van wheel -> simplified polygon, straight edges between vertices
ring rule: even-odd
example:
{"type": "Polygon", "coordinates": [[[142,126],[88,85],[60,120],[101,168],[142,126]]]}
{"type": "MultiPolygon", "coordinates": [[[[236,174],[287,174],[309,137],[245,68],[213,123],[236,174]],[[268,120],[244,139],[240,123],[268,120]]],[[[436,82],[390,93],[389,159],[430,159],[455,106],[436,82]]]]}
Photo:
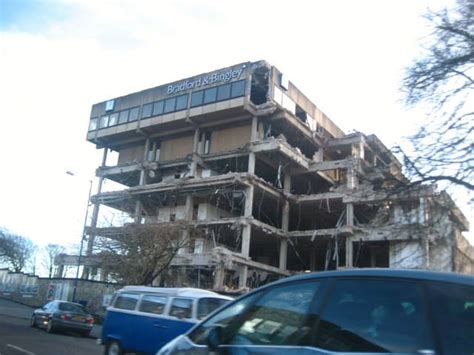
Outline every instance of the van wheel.
{"type": "Polygon", "coordinates": [[[123,355],[124,353],[122,348],[119,342],[114,340],[107,342],[107,344],[104,353],[106,355],[123,355]]]}

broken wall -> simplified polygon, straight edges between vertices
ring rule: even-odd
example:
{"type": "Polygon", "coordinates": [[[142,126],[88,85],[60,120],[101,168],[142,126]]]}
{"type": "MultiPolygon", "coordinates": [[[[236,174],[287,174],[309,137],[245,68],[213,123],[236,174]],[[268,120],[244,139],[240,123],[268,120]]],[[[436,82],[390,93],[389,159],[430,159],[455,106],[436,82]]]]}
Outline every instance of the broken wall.
{"type": "Polygon", "coordinates": [[[441,271],[446,272],[453,271],[453,260],[452,247],[450,243],[444,239],[437,239],[435,244],[429,244],[429,269],[435,271],[441,271]]]}
{"type": "Polygon", "coordinates": [[[164,161],[180,159],[185,158],[187,155],[192,153],[193,149],[194,136],[192,135],[171,139],[165,140],[161,142],[160,153],[160,157],[159,161],[164,161]]]}
{"type": "Polygon", "coordinates": [[[224,128],[212,131],[211,141],[210,148],[210,154],[215,153],[235,150],[242,147],[250,141],[251,125],[245,125],[243,126],[224,128]]]}
{"type": "Polygon", "coordinates": [[[138,162],[143,160],[144,154],[145,143],[140,144],[124,148],[119,151],[118,161],[118,165],[126,164],[127,163],[138,162]]]}
{"type": "Polygon", "coordinates": [[[426,269],[427,261],[427,251],[424,244],[425,242],[422,240],[412,240],[410,241],[390,241],[390,247],[389,254],[390,268],[422,269],[422,268],[426,269]]]}
{"type": "Polygon", "coordinates": [[[167,206],[159,208],[158,209],[158,214],[157,218],[158,222],[169,222],[172,215],[174,215],[174,220],[182,220],[186,219],[186,206],[182,205],[177,205],[179,206],[171,206],[173,207],[167,206]]]}
{"type": "Polygon", "coordinates": [[[212,205],[207,203],[200,203],[198,207],[198,212],[197,219],[201,221],[204,220],[209,220],[223,218],[233,217],[234,215],[231,213],[225,210],[212,205]]]}

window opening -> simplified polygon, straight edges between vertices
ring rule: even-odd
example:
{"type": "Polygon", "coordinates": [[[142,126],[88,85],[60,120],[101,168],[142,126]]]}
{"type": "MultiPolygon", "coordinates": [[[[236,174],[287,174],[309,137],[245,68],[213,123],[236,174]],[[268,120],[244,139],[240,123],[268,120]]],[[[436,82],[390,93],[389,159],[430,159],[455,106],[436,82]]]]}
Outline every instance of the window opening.
{"type": "Polygon", "coordinates": [[[124,110],[126,111],[121,111],[119,114],[119,118],[118,123],[121,124],[126,123],[128,120],[129,114],[129,110],[124,110]]]}
{"type": "Polygon", "coordinates": [[[92,118],[90,121],[89,127],[89,131],[92,131],[97,129],[97,118],[92,118]]]}
{"type": "Polygon", "coordinates": [[[246,81],[244,80],[240,80],[242,81],[239,81],[232,83],[231,88],[231,98],[233,98],[240,97],[245,95],[245,85],[246,81]]]}
{"type": "Polygon", "coordinates": [[[202,89],[201,91],[193,92],[191,98],[191,107],[201,106],[203,104],[204,92],[202,89]]]}
{"type": "Polygon", "coordinates": [[[187,95],[182,95],[177,97],[176,100],[176,111],[183,110],[187,109],[188,101],[188,95],[186,94],[187,95]]]}
{"type": "Polygon", "coordinates": [[[267,96],[269,88],[269,72],[268,68],[264,67],[256,68],[252,74],[251,89],[250,98],[253,103],[257,105],[264,104],[267,100],[267,96]]]}
{"type": "Polygon", "coordinates": [[[158,101],[153,104],[153,116],[155,116],[163,114],[164,108],[164,101],[158,101]]]}
{"type": "Polygon", "coordinates": [[[211,138],[211,132],[205,132],[204,135],[204,149],[203,154],[209,154],[210,150],[211,138]]]}
{"type": "Polygon", "coordinates": [[[143,106],[142,113],[142,118],[146,118],[151,117],[152,113],[153,104],[147,104],[143,106]]]}
{"type": "Polygon", "coordinates": [[[175,111],[176,102],[176,98],[174,97],[169,99],[165,100],[164,113],[169,113],[175,111]]]}
{"type": "Polygon", "coordinates": [[[116,125],[118,122],[118,113],[114,113],[109,116],[109,122],[108,126],[110,127],[116,125]]]}
{"type": "Polygon", "coordinates": [[[129,121],[130,122],[138,120],[140,107],[136,107],[131,109],[130,108],[129,121]]]}
{"type": "Polygon", "coordinates": [[[296,106],[295,110],[295,114],[297,118],[301,121],[305,123],[307,123],[307,114],[300,106],[296,105],[294,106],[296,106]]]}
{"type": "Polygon", "coordinates": [[[225,85],[218,87],[217,100],[220,101],[229,99],[231,95],[231,86],[232,85],[228,84],[226,85],[225,85]]]}
{"type": "Polygon", "coordinates": [[[217,98],[217,89],[218,88],[215,87],[205,90],[204,95],[204,104],[207,104],[215,102],[217,98]]]}
{"type": "Polygon", "coordinates": [[[99,128],[106,128],[108,125],[109,116],[107,115],[101,117],[100,122],[99,128]]]}

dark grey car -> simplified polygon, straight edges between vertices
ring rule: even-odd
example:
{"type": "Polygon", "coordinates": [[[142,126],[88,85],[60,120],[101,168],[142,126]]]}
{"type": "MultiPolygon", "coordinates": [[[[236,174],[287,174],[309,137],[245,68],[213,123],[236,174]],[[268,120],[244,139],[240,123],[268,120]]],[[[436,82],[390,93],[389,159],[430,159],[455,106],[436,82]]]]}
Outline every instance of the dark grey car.
{"type": "Polygon", "coordinates": [[[379,269],[366,269],[315,273],[287,278],[257,289],[227,305],[197,325],[184,335],[180,336],[161,349],[159,355],[184,354],[207,354],[212,351],[221,354],[346,354],[379,354],[388,353],[405,354],[474,355],[474,277],[452,273],[442,273],[418,271],[379,269]]]}
{"type": "Polygon", "coordinates": [[[68,330],[76,332],[84,336],[89,336],[90,333],[93,326],[93,318],[90,314],[86,313],[82,305],[76,303],[56,300],[57,301],[51,301],[41,308],[34,310],[30,323],[32,327],[44,327],[48,333],[50,333],[61,330],[68,330]]]}

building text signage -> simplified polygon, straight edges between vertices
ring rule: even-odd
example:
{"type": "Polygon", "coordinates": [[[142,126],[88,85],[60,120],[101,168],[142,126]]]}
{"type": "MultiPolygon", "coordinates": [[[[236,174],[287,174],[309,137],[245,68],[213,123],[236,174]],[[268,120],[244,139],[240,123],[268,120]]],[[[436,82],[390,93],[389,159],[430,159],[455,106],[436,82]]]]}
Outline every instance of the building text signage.
{"type": "Polygon", "coordinates": [[[223,83],[233,80],[239,79],[241,76],[245,67],[245,66],[240,67],[242,68],[225,70],[221,72],[217,72],[207,75],[198,78],[193,80],[186,80],[180,83],[176,84],[168,85],[167,92],[168,95],[178,93],[184,91],[222,82],[223,83]]]}

